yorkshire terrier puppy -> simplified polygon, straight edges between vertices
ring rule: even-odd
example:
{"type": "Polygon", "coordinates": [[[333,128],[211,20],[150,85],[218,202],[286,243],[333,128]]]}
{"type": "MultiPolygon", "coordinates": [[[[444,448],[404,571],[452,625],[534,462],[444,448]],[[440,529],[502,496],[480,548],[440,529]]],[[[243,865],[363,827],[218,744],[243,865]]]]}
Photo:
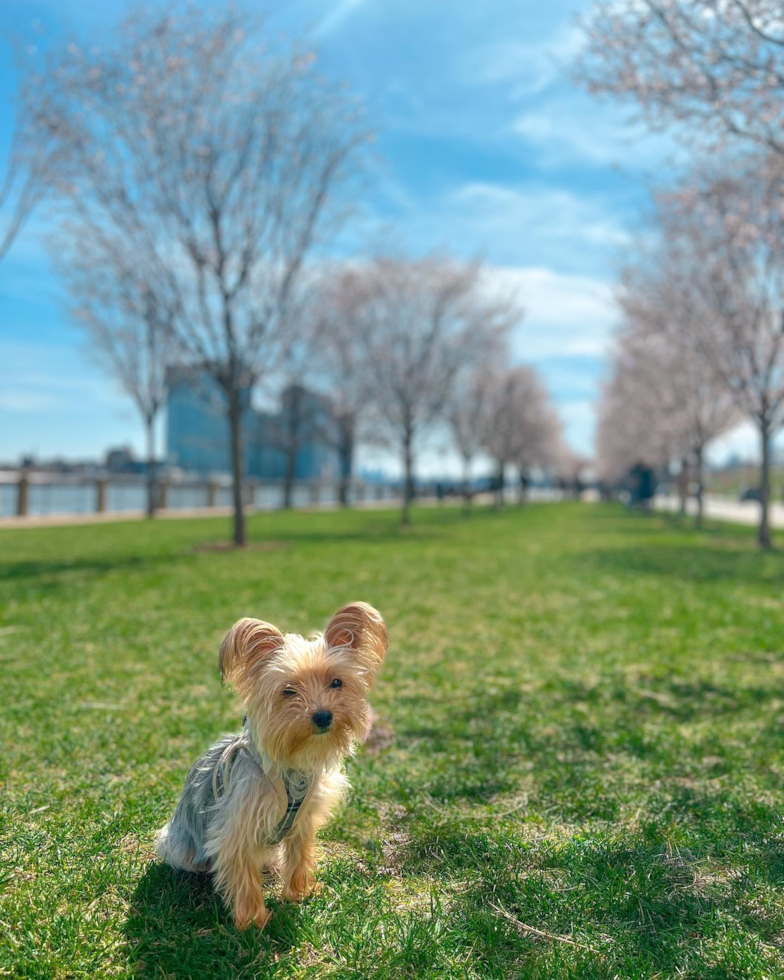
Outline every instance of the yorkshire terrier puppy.
{"type": "Polygon", "coordinates": [[[265,925],[270,915],[264,903],[261,868],[280,866],[284,898],[298,902],[314,890],[315,836],[349,786],[340,766],[367,733],[369,725],[368,691],[388,648],[387,628],[380,614],[368,604],[355,601],[336,612],[323,632],[308,640],[296,634],[283,634],[269,623],[247,618],[236,622],[221,644],[219,664],[224,681],[234,686],[246,708],[244,732],[218,740],[191,769],[173,818],[157,833],[158,856],[174,868],[213,873],[216,888],[231,909],[237,929],[265,925]]]}

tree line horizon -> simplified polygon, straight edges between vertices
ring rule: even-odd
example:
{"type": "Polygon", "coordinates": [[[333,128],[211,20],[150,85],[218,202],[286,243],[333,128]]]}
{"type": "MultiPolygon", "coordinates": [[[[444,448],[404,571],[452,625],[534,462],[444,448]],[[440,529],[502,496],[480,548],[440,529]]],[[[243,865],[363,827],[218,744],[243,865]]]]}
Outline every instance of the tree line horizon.
{"type": "MultiPolygon", "coordinates": [[[[269,42],[260,23],[240,8],[220,10],[203,3],[183,3],[154,16],[136,9],[98,46],[59,43],[20,70],[17,128],[0,202],[8,218],[0,243],[1,258],[34,207],[50,207],[53,255],[72,302],[71,313],[136,403],[149,432],[161,402],[162,364],[177,360],[209,374],[225,395],[233,465],[236,543],[244,543],[240,414],[243,395],[275,370],[290,379],[318,374],[346,421],[345,440],[368,437],[357,429],[359,405],[373,423],[372,438],[396,446],[407,480],[402,520],[408,520],[417,442],[436,421],[449,425],[466,466],[481,451],[495,459],[501,479],[507,466],[553,465],[567,455],[556,414],[534,369],[511,361],[508,337],[523,315],[516,295],[502,294],[479,262],[460,262],[446,252],[412,258],[385,246],[371,250],[365,259],[340,262],[329,256],[371,180],[372,133],[361,106],[346,89],[320,75],[314,53],[295,43],[269,42]]],[[[651,218],[626,257],[617,292],[620,321],[599,406],[596,447],[599,474],[610,483],[638,463],[692,471],[701,520],[704,453],[710,442],[744,419],[754,423],[759,437],[761,498],[759,544],[770,548],[770,445],[784,418],[784,25],[766,0],[597,0],[581,22],[583,43],[574,67],[575,80],[593,93],[629,105],[655,130],[668,130],[689,150],[689,163],[653,189],[651,218]]]]}
{"type": "MultiPolygon", "coordinates": [[[[516,296],[498,288],[479,261],[461,262],[446,251],[413,257],[388,246],[370,248],[363,260],[339,261],[329,256],[370,183],[372,134],[361,106],[345,88],[319,74],[313,51],[266,36],[262,23],[238,6],[225,9],[199,2],[181,4],[154,15],[138,7],[97,44],[55,43],[37,59],[20,62],[16,131],[0,205],[9,217],[0,244],[1,259],[33,208],[46,206],[52,261],[69,297],[69,315],[84,331],[91,354],[116,378],[144,421],[148,460],[155,460],[154,425],[166,397],[166,374],[172,365],[210,379],[223,395],[230,445],[235,544],[244,545],[242,413],[249,392],[263,381],[297,382],[327,393],[335,409],[337,451],[348,456],[361,438],[396,450],[406,479],[401,521],[409,522],[417,447],[434,424],[447,426],[467,472],[480,451],[494,458],[501,483],[509,466],[553,465],[567,455],[557,415],[535,368],[513,363],[508,338],[524,314],[516,296]]],[[[155,477],[151,465],[147,513],[155,511],[155,477]]],[[[293,465],[286,481],[290,501],[293,465]]]]}
{"type": "Polygon", "coordinates": [[[698,524],[703,516],[703,457],[708,444],[743,419],[754,424],[759,440],[761,501],[758,540],[763,549],[773,546],[769,517],[771,441],[784,422],[784,22],[779,5],[757,0],[599,0],[582,21],[584,45],[576,63],[576,80],[591,92],[626,104],[654,131],[669,131],[688,152],[688,162],[672,180],[657,182],[649,220],[626,257],[617,290],[621,320],[598,413],[597,464],[608,480],[638,462],[662,468],[677,460],[695,476],[698,524]]]}

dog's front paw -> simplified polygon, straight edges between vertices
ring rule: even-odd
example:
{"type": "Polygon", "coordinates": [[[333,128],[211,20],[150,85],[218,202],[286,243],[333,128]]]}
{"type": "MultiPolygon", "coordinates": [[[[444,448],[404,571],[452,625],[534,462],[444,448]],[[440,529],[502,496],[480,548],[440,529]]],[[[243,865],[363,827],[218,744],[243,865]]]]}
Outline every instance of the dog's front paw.
{"type": "Polygon", "coordinates": [[[250,927],[251,924],[255,924],[259,929],[263,929],[271,917],[271,913],[264,905],[259,909],[253,909],[249,907],[241,907],[236,909],[233,916],[235,926],[238,931],[243,931],[250,927]]]}
{"type": "Polygon", "coordinates": [[[289,882],[284,887],[281,894],[283,899],[294,903],[301,902],[312,894],[316,894],[320,891],[322,887],[321,883],[317,882],[311,874],[296,876],[289,882]]]}

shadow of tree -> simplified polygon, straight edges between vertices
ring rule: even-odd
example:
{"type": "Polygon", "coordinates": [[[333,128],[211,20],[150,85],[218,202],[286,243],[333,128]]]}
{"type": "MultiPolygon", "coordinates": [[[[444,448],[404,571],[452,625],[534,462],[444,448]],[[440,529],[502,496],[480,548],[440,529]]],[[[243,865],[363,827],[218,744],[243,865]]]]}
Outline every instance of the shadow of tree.
{"type": "Polygon", "coordinates": [[[751,542],[737,542],[722,536],[718,536],[709,544],[694,546],[665,544],[636,547],[633,552],[628,549],[598,549],[582,553],[579,558],[581,575],[593,571],[626,574],[633,573],[671,577],[702,583],[742,580],[748,584],[779,585],[784,581],[784,553],[758,553],[751,542]],[[715,546],[713,541],[724,543],[724,547],[715,546]]]}
{"type": "Polygon", "coordinates": [[[0,580],[37,580],[63,574],[69,574],[97,576],[116,568],[144,568],[161,561],[161,558],[146,558],[139,556],[131,556],[121,559],[102,560],[92,559],[83,559],[44,561],[40,560],[32,561],[4,562],[0,563],[0,580]]]}

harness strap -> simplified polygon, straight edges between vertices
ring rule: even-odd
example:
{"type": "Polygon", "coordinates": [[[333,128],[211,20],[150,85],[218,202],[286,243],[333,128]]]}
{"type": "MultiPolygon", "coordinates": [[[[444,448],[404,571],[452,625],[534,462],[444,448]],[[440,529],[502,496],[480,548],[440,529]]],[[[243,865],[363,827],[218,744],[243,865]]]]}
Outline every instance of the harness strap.
{"type": "Polygon", "coordinates": [[[268,843],[272,845],[280,843],[292,829],[302,806],[310,797],[319,780],[319,774],[315,772],[306,787],[302,782],[303,776],[289,770],[283,779],[274,765],[265,766],[257,750],[247,726],[244,731],[230,742],[222,752],[213,770],[212,777],[213,796],[216,802],[230,790],[231,767],[238,751],[245,750],[272,785],[285,812],[281,820],[272,833],[268,843]]]}

